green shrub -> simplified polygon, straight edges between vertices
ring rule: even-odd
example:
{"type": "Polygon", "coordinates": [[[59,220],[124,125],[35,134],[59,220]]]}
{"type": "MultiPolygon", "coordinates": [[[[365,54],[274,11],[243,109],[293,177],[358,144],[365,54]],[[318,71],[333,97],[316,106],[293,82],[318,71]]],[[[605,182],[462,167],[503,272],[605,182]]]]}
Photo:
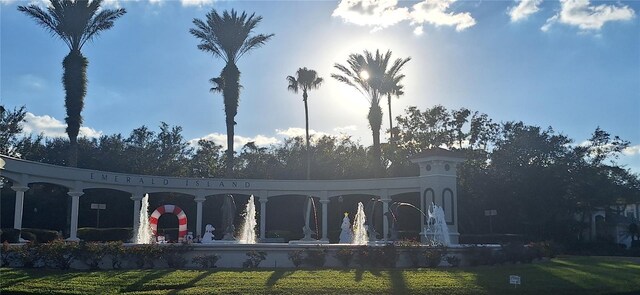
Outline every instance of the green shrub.
{"type": "Polygon", "coordinates": [[[327,250],[325,249],[308,249],[306,252],[306,257],[304,258],[304,262],[309,265],[315,267],[323,267],[326,261],[326,256],[327,250]]]}
{"type": "Polygon", "coordinates": [[[26,233],[30,233],[34,235],[35,236],[30,236],[28,237],[35,238],[39,244],[40,243],[48,243],[57,239],[62,239],[62,237],[58,231],[52,230],[41,229],[23,228],[22,231],[23,234],[23,239],[27,239],[24,235],[26,233]]]}
{"type": "Polygon", "coordinates": [[[360,246],[355,250],[355,254],[354,261],[360,268],[364,268],[365,266],[370,264],[369,262],[371,258],[371,255],[369,247],[365,245],[366,246],[360,246]]]}
{"type": "Polygon", "coordinates": [[[297,268],[302,264],[304,259],[302,250],[297,250],[293,251],[289,251],[288,254],[288,259],[292,261],[293,265],[297,268]]]}
{"type": "Polygon", "coordinates": [[[39,252],[40,256],[44,258],[49,266],[54,268],[58,268],[64,270],[69,269],[71,264],[76,257],[78,257],[80,250],[79,244],[76,242],[67,242],[61,239],[57,239],[47,243],[41,244],[39,252]]]}
{"type": "MultiPolygon", "coordinates": [[[[28,241],[35,243],[41,243],[38,239],[36,235],[34,233],[26,231],[22,231],[21,234],[20,233],[22,239],[28,241]]],[[[45,242],[46,244],[46,241],[45,242]]]]}
{"type": "Polygon", "coordinates": [[[249,257],[243,264],[243,268],[257,268],[262,261],[266,259],[267,253],[262,251],[257,251],[253,250],[248,252],[245,254],[249,257]]]}
{"type": "Polygon", "coordinates": [[[349,265],[354,255],[354,251],[349,247],[345,247],[338,250],[335,255],[335,258],[339,260],[343,267],[347,268],[349,265]]]}
{"type": "Polygon", "coordinates": [[[2,234],[0,234],[0,242],[5,243],[3,242],[14,243],[18,243],[20,235],[20,230],[11,228],[3,228],[2,230],[2,234]]]}
{"type": "Polygon", "coordinates": [[[445,260],[450,266],[454,267],[458,267],[461,261],[459,257],[450,255],[452,256],[447,256],[446,255],[445,260]]]}
{"type": "Polygon", "coordinates": [[[147,267],[149,268],[153,268],[155,264],[155,260],[161,258],[163,254],[163,247],[153,244],[145,244],[141,245],[135,245],[125,248],[125,252],[127,256],[134,260],[135,263],[138,268],[143,268],[147,267]]]}
{"type": "Polygon", "coordinates": [[[164,247],[163,252],[164,252],[162,256],[166,261],[169,267],[174,268],[184,268],[187,263],[187,259],[184,258],[184,254],[189,251],[192,250],[192,246],[185,243],[178,245],[171,245],[164,247]]]}
{"type": "Polygon", "coordinates": [[[82,241],[79,246],[80,250],[79,258],[92,270],[99,269],[99,265],[108,252],[108,246],[104,244],[92,242],[87,243],[82,241]]]}
{"type": "Polygon", "coordinates": [[[468,251],[469,255],[469,264],[472,266],[487,265],[496,261],[493,255],[493,251],[489,248],[475,245],[470,246],[468,251]]]}
{"type": "Polygon", "coordinates": [[[382,254],[382,258],[381,256],[380,262],[383,267],[390,268],[394,268],[396,265],[396,263],[398,256],[397,250],[394,244],[388,244],[381,248],[382,254]]]}
{"type": "Polygon", "coordinates": [[[132,228],[79,228],[78,231],[78,238],[87,241],[103,242],[114,241],[120,241],[125,242],[131,239],[132,235],[132,228]]]}
{"type": "Polygon", "coordinates": [[[427,249],[424,251],[424,255],[427,267],[434,268],[438,266],[441,262],[443,258],[446,254],[446,248],[442,246],[436,246],[427,249]]]}
{"type": "Polygon", "coordinates": [[[18,245],[14,246],[15,252],[17,259],[18,264],[25,268],[31,268],[44,265],[45,262],[40,255],[40,248],[39,244],[35,243],[27,243],[23,245],[18,245]]]}
{"type": "Polygon", "coordinates": [[[192,259],[192,262],[198,264],[202,269],[215,268],[216,264],[220,257],[218,255],[212,254],[214,255],[201,255],[197,256],[192,259]]]}
{"type": "Polygon", "coordinates": [[[104,244],[105,248],[105,254],[111,256],[112,269],[119,269],[122,267],[122,263],[123,257],[127,255],[127,252],[123,245],[123,243],[119,241],[112,242],[108,242],[104,244]]]}

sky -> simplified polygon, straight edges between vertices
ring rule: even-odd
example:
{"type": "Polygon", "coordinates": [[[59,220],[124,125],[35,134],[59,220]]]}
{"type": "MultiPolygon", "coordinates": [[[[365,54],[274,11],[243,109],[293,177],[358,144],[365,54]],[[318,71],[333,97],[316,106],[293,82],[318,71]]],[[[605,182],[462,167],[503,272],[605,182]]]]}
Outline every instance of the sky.
{"type": "MultiPolygon", "coordinates": [[[[83,112],[84,124],[80,134],[91,137],[120,133],[126,136],[134,129],[145,125],[157,131],[161,122],[181,126],[186,140],[207,138],[225,146],[226,133],[222,96],[210,92],[209,78],[219,76],[225,61],[197,49],[199,41],[189,33],[194,18],[203,19],[213,9],[246,11],[264,17],[253,33],[276,34],[268,43],[244,56],[238,63],[242,87],[236,129],[236,151],[249,140],[263,146],[280,143],[287,137],[304,134],[304,107],[301,96],[288,91],[286,77],[301,67],[314,68],[325,81],[320,88],[309,93],[310,127],[315,134],[348,135],[366,145],[372,142],[367,120],[368,102],[360,93],[331,78],[335,63],[345,63],[350,53],[391,49],[393,58],[412,57],[404,69],[405,94],[392,102],[394,116],[401,115],[408,106],[416,106],[422,110],[439,104],[451,109],[465,108],[487,114],[496,122],[519,121],[545,128],[549,126],[572,139],[576,145],[584,143],[597,127],[632,143],[617,161],[636,173],[640,170],[640,1],[540,0],[471,1],[451,0],[402,1],[386,0],[307,1],[117,0],[104,0],[104,8],[123,7],[128,12],[115,22],[114,27],[83,47],[83,53],[88,59],[88,91],[83,112]]],[[[9,108],[25,106],[28,112],[24,133],[64,136],[64,92],[61,82],[63,57],[69,52],[67,46],[17,10],[17,6],[32,4],[46,6],[46,0],[0,0],[0,102],[9,108]]],[[[387,107],[385,102],[383,128],[388,125],[387,107]]]]}

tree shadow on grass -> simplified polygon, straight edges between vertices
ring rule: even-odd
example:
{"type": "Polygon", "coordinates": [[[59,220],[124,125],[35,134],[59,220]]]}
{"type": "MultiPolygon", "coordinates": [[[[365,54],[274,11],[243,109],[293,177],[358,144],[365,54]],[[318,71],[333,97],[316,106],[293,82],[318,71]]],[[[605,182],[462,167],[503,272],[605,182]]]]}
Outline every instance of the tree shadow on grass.
{"type": "Polygon", "coordinates": [[[398,270],[390,270],[388,271],[392,289],[391,288],[391,293],[394,294],[409,294],[409,290],[407,287],[406,281],[403,272],[398,270]]]}
{"type": "MultiPolygon", "coordinates": [[[[357,268],[355,271],[355,281],[358,282],[362,281],[363,277],[363,275],[366,270],[362,268],[357,268]]],[[[368,271],[375,276],[379,277],[380,275],[381,277],[381,273],[379,269],[369,269],[368,271]]]]}
{"type": "Polygon", "coordinates": [[[289,270],[274,270],[270,277],[268,279],[265,285],[269,288],[273,287],[277,282],[279,280],[285,277],[292,275],[295,271],[289,270]]]}
{"type": "Polygon", "coordinates": [[[121,292],[145,291],[144,284],[146,283],[153,280],[161,278],[168,274],[174,270],[148,270],[146,274],[139,279],[133,283],[124,288],[121,292]]]}
{"type": "Polygon", "coordinates": [[[199,275],[187,282],[178,286],[172,286],[173,290],[168,293],[169,294],[176,294],[183,289],[185,289],[193,286],[198,282],[207,277],[211,275],[216,272],[214,270],[210,270],[208,271],[204,271],[199,275]]]}

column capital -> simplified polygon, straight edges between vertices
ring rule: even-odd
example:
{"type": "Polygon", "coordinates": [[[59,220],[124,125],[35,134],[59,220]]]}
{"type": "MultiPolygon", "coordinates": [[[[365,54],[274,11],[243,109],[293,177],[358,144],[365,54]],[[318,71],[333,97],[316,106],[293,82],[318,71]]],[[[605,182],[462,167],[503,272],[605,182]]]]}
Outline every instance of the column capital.
{"type": "Polygon", "coordinates": [[[379,200],[384,203],[388,203],[392,201],[392,199],[388,198],[390,199],[382,198],[379,200]]]}
{"type": "Polygon", "coordinates": [[[322,204],[327,204],[331,201],[328,199],[321,199],[318,201],[322,204]]]}
{"type": "Polygon", "coordinates": [[[198,203],[202,203],[207,200],[206,199],[205,197],[198,197],[200,196],[196,197],[195,196],[194,201],[198,203]]]}
{"type": "Polygon", "coordinates": [[[85,193],[81,191],[69,191],[67,194],[72,197],[79,197],[83,195],[85,193]]]}
{"type": "Polygon", "coordinates": [[[259,202],[262,204],[266,204],[268,202],[268,198],[266,197],[259,197],[259,202]]]}
{"type": "Polygon", "coordinates": [[[132,196],[130,198],[131,200],[136,201],[141,201],[144,197],[144,195],[140,195],[132,194],[132,196]]]}
{"type": "Polygon", "coordinates": [[[10,188],[13,190],[17,192],[25,192],[30,189],[28,186],[18,186],[14,185],[10,188]]]}

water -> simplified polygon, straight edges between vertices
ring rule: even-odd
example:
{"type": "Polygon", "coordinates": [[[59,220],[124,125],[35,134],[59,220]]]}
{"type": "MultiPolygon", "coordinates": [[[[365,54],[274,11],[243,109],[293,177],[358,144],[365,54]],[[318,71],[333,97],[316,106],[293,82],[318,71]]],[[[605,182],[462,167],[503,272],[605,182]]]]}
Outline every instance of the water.
{"type": "Polygon", "coordinates": [[[424,232],[425,238],[433,245],[451,246],[450,237],[448,227],[446,223],[444,211],[441,207],[432,203],[428,211],[428,217],[427,226],[424,232]]]}
{"type": "Polygon", "coordinates": [[[367,226],[365,225],[366,217],[364,211],[364,207],[361,201],[358,204],[357,212],[354,218],[354,222],[352,230],[353,232],[353,239],[352,244],[357,245],[366,245],[369,240],[367,232],[367,226]]]}
{"type": "Polygon", "coordinates": [[[256,244],[256,228],[257,224],[256,217],[256,210],[254,201],[254,197],[255,196],[251,195],[247,204],[244,215],[244,220],[241,228],[240,235],[239,240],[238,238],[239,243],[246,244],[256,244]]]}
{"type": "Polygon", "coordinates": [[[146,193],[141,201],[141,205],[139,217],[139,225],[136,231],[136,235],[135,242],[137,244],[152,244],[154,237],[149,221],[149,214],[148,209],[149,203],[148,198],[150,197],[146,193]]]}
{"type": "Polygon", "coordinates": [[[348,213],[345,213],[344,216],[341,226],[341,230],[339,242],[341,244],[351,244],[353,240],[353,234],[351,230],[351,226],[349,216],[348,218],[348,213]]]}

